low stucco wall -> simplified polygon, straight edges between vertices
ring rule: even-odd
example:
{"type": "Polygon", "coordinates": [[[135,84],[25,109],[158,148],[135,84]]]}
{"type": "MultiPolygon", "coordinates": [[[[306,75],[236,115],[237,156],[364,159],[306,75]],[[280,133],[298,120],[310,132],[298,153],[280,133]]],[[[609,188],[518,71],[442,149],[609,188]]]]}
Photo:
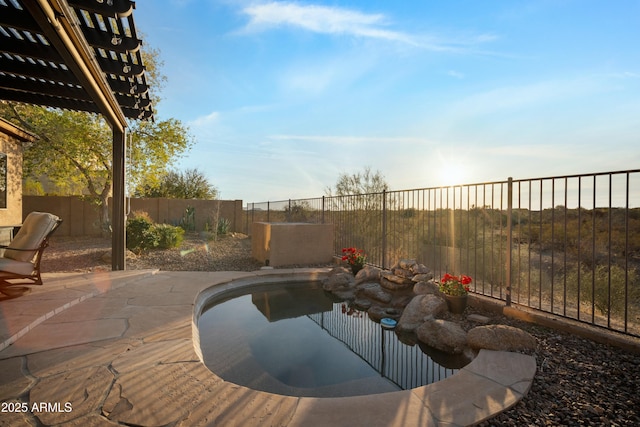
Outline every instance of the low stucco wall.
{"type": "Polygon", "coordinates": [[[269,266],[302,265],[312,265],[332,262],[333,256],[333,237],[334,233],[333,224],[283,223],[254,222],[252,226],[252,256],[260,262],[265,263],[269,260],[269,266]]]}

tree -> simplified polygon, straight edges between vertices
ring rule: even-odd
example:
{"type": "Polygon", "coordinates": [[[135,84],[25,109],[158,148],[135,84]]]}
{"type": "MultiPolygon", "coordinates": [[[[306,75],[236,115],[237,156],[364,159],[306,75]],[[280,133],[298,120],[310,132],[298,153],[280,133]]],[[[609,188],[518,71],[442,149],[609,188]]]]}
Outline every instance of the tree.
{"type": "Polygon", "coordinates": [[[364,210],[381,209],[382,205],[383,192],[389,190],[389,186],[381,172],[377,170],[374,173],[368,165],[362,172],[358,172],[350,175],[346,173],[340,174],[335,186],[335,194],[329,186],[325,191],[326,195],[332,198],[334,204],[339,204],[339,208],[351,210],[360,209],[364,210]]]}
{"type": "Polygon", "coordinates": [[[341,229],[336,230],[337,234],[343,236],[346,246],[364,248],[372,257],[381,259],[381,243],[383,239],[383,230],[381,226],[381,221],[385,195],[383,192],[388,191],[389,186],[380,171],[372,172],[371,168],[367,166],[364,170],[350,175],[345,173],[340,174],[335,186],[335,192],[330,187],[325,190],[328,197],[327,202],[329,210],[336,212],[350,212],[349,220],[341,223],[341,229]]]}
{"type": "Polygon", "coordinates": [[[145,185],[135,194],[141,197],[158,197],[188,199],[205,199],[209,200],[216,199],[218,195],[218,189],[210,183],[204,173],[194,168],[185,170],[184,172],[170,171],[164,174],[157,185],[145,185]]]}
{"type": "MultiPolygon", "coordinates": [[[[335,195],[340,196],[353,195],[361,195],[375,193],[379,193],[389,190],[389,186],[381,172],[377,170],[373,173],[370,166],[366,166],[362,172],[358,172],[350,175],[346,173],[341,173],[335,185],[335,195]]],[[[330,196],[334,195],[330,187],[325,190],[326,195],[330,196]]]]}
{"type": "MultiPolygon", "coordinates": [[[[6,102],[0,102],[0,116],[37,135],[37,141],[24,146],[24,177],[37,181],[44,177],[59,188],[57,194],[69,194],[77,183],[81,182],[89,196],[95,199],[100,208],[100,218],[103,230],[109,230],[108,201],[112,187],[112,135],[110,127],[102,117],[94,114],[70,111],[6,102]]],[[[129,171],[129,183],[134,188],[138,182],[153,182],[154,178],[163,174],[169,164],[192,146],[192,138],[186,128],[177,118],[153,122],[130,122],[129,171]]],[[[164,79],[157,68],[160,64],[157,51],[149,50],[144,55],[149,86],[161,85],[164,79]]],[[[152,92],[153,106],[157,107],[157,100],[152,92]]]]}

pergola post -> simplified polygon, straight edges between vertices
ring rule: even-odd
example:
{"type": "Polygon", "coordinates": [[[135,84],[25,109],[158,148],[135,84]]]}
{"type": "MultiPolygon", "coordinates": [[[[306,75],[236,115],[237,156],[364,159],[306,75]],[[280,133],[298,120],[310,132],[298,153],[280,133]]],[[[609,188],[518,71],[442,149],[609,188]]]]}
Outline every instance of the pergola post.
{"type": "Polygon", "coordinates": [[[112,129],[113,135],[113,155],[112,178],[113,191],[112,198],[111,222],[112,234],[112,270],[126,270],[126,214],[125,209],[126,205],[125,182],[125,132],[114,126],[112,129]]]}

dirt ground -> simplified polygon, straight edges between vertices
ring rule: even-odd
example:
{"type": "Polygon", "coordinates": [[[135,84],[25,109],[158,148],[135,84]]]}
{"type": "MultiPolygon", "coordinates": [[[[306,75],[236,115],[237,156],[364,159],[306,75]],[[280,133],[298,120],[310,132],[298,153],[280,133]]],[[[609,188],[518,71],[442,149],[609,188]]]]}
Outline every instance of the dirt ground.
{"type": "MultiPolygon", "coordinates": [[[[248,236],[240,233],[232,233],[214,240],[209,240],[195,233],[187,234],[180,248],[161,250],[152,250],[145,254],[137,255],[127,251],[127,269],[135,270],[144,269],[158,269],[172,271],[253,271],[260,268],[261,264],[251,257],[251,241],[248,236]]],[[[53,236],[49,247],[45,250],[41,264],[42,272],[79,272],[106,271],[111,269],[111,239],[98,237],[59,237],[53,236]]]]}

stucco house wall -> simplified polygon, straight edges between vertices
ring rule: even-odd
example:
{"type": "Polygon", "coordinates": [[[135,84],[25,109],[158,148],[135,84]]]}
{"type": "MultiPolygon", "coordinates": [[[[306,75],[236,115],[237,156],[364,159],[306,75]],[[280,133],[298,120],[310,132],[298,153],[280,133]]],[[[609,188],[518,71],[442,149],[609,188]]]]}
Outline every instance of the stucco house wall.
{"type": "Polygon", "coordinates": [[[0,205],[0,243],[6,244],[12,226],[21,224],[23,219],[22,204],[22,173],[23,151],[23,143],[35,141],[34,135],[20,128],[1,118],[0,119],[0,153],[6,156],[6,186],[2,174],[5,171],[0,171],[0,195],[3,199],[0,205]],[[3,192],[6,192],[6,207],[4,203],[4,196],[3,192]]]}

